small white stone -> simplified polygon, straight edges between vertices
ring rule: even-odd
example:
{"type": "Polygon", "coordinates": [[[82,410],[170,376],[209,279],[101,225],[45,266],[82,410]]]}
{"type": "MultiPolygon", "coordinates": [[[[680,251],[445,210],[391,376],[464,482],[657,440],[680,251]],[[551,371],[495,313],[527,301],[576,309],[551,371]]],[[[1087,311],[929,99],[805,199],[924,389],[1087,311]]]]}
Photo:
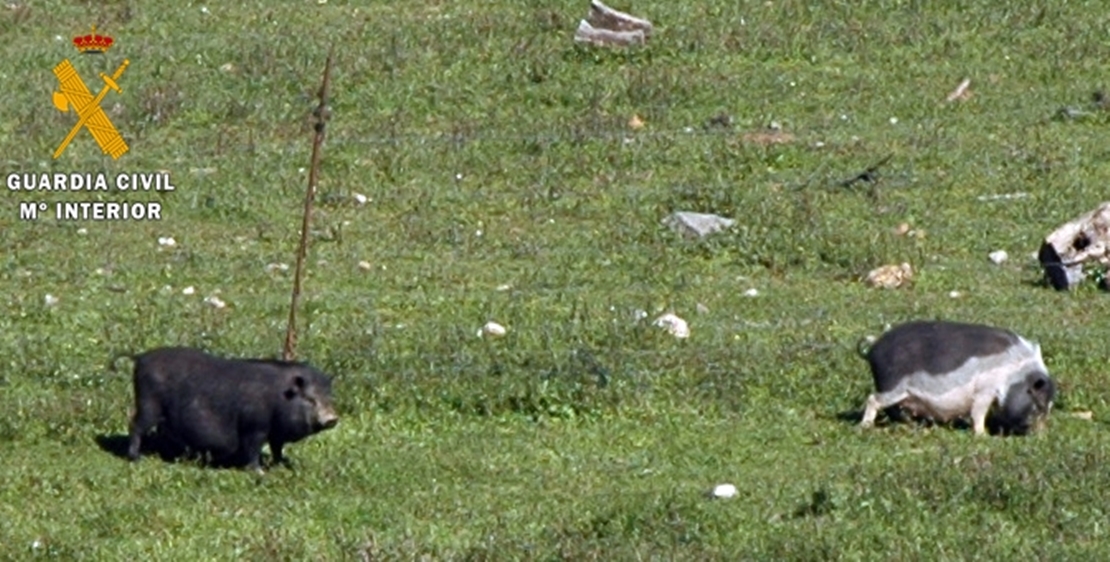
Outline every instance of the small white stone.
{"type": "Polygon", "coordinates": [[[203,5],[200,9],[202,13],[207,14],[211,13],[210,12],[208,8],[204,6],[203,5]]]}
{"type": "Polygon", "coordinates": [[[173,237],[158,237],[158,243],[160,246],[171,247],[176,245],[176,242],[173,237]]]}
{"type": "Polygon", "coordinates": [[[182,290],[182,294],[185,295],[191,295],[195,293],[195,288],[192,286],[187,286],[182,290]]]}
{"type": "Polygon", "coordinates": [[[954,290],[949,292],[948,296],[951,298],[960,298],[963,294],[959,291],[954,290]]]}
{"type": "Polygon", "coordinates": [[[83,235],[87,234],[88,230],[86,228],[82,227],[77,230],[77,234],[82,235],[83,235]]]}
{"type": "Polygon", "coordinates": [[[503,336],[507,333],[507,329],[503,326],[495,322],[490,321],[481,328],[478,332],[478,336],[481,337],[488,335],[498,337],[503,336]]]}
{"type": "Polygon", "coordinates": [[[359,205],[363,205],[367,203],[369,199],[364,195],[357,193],[353,193],[353,197],[359,205]]]}
{"type": "Polygon", "coordinates": [[[205,298],[204,302],[215,308],[220,309],[225,308],[226,304],[223,300],[213,295],[205,298]]]}
{"type": "Polygon", "coordinates": [[[899,287],[905,283],[912,280],[914,272],[912,266],[908,263],[904,262],[899,265],[888,265],[879,267],[869,272],[866,281],[868,285],[879,288],[892,289],[899,287]]]}
{"type": "Polygon", "coordinates": [[[717,498],[730,498],[737,495],[737,488],[731,484],[720,484],[715,487],[712,492],[712,495],[717,498]]]}
{"type": "Polygon", "coordinates": [[[508,291],[512,289],[512,285],[510,284],[502,284],[496,287],[496,291],[501,292],[508,291]]]}
{"type": "Polygon", "coordinates": [[[750,288],[744,292],[744,295],[750,297],[755,297],[759,295],[759,291],[758,290],[754,288],[750,288]]]}
{"type": "Polygon", "coordinates": [[[266,273],[272,273],[276,271],[286,271],[290,268],[287,264],[283,263],[270,263],[265,266],[266,273]]]}
{"type": "Polygon", "coordinates": [[[992,252],[988,255],[989,259],[994,263],[999,265],[1005,262],[1008,258],[1008,253],[1003,250],[998,250],[992,252]]]}
{"type": "Polygon", "coordinates": [[[358,262],[358,268],[365,271],[368,271],[372,269],[372,264],[369,262],[364,260],[358,262]]]}
{"type": "Polygon", "coordinates": [[[668,313],[661,316],[656,319],[653,324],[658,327],[666,328],[670,334],[677,338],[683,339],[689,337],[690,331],[687,322],[683,319],[672,313],[668,313]]]}
{"type": "Polygon", "coordinates": [[[59,303],[59,298],[54,296],[50,294],[46,294],[44,297],[44,303],[47,307],[51,307],[59,303]]]}
{"type": "Polygon", "coordinates": [[[899,121],[897,117],[892,117],[889,119],[889,123],[892,125],[896,125],[898,122],[899,121]]]}

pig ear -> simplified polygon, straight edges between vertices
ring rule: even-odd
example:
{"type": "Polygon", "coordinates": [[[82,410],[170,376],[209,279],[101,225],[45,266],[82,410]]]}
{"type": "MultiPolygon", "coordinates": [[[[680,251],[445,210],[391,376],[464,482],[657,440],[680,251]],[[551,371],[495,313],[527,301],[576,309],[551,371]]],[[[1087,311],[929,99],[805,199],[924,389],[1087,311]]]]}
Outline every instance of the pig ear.
{"type": "Polygon", "coordinates": [[[306,382],[303,376],[299,375],[293,376],[292,387],[287,388],[283,394],[286,399],[292,399],[298,395],[303,394],[306,382]]]}

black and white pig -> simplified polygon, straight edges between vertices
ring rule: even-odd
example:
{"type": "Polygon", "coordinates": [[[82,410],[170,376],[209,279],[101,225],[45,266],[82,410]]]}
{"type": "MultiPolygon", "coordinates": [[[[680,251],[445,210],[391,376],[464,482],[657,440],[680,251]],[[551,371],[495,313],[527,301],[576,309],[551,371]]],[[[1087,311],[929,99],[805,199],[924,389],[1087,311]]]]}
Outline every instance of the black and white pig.
{"type": "Polygon", "coordinates": [[[943,423],[970,415],[975,435],[986,434],[987,416],[995,405],[993,420],[1005,434],[1026,432],[1032,424],[1047,417],[1054,401],[1056,389],[1043,361],[1040,346],[1010,331],[990,326],[942,321],[916,321],[899,325],[886,332],[866,352],[861,348],[860,353],[869,363],[876,391],[867,398],[861,427],[871,427],[879,411],[897,406],[913,416],[943,423]]]}
{"type": "Polygon", "coordinates": [[[257,359],[224,359],[190,348],[172,347],[155,349],[131,357],[134,361],[133,379],[135,398],[135,411],[130,426],[128,457],[133,461],[138,460],[143,436],[156,427],[159,434],[192,451],[210,454],[215,462],[261,471],[260,455],[263,444],[268,442],[274,463],[284,462],[283,446],[336,426],[338,417],[333,405],[330,378],[304,363],[257,359]]]}

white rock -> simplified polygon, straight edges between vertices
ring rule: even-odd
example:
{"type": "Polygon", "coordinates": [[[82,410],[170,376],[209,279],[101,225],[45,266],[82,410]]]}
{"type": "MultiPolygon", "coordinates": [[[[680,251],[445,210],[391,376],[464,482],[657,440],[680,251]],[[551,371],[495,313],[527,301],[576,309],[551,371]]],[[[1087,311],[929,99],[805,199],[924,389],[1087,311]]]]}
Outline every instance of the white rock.
{"type": "Polygon", "coordinates": [[[988,255],[989,259],[994,263],[999,265],[1005,262],[1008,258],[1008,253],[1003,250],[998,250],[992,252],[988,255]]]}
{"type": "Polygon", "coordinates": [[[946,97],[946,101],[951,102],[960,99],[965,99],[968,93],[968,89],[971,82],[970,78],[966,78],[946,97]]]}
{"type": "Polygon", "coordinates": [[[501,292],[508,291],[512,289],[512,285],[510,284],[502,284],[496,287],[496,291],[501,292]]]}
{"type": "Polygon", "coordinates": [[[290,268],[287,264],[283,263],[270,263],[265,266],[266,273],[272,273],[275,271],[286,271],[290,268]]]}
{"type": "Polygon", "coordinates": [[[958,291],[952,290],[954,291],[949,292],[948,296],[951,298],[960,298],[962,295],[962,293],[958,291]]]}
{"type": "Polygon", "coordinates": [[[54,296],[50,294],[46,294],[44,297],[44,303],[47,307],[51,307],[59,303],[59,298],[54,296]]]}
{"type": "Polygon", "coordinates": [[[507,332],[507,329],[503,326],[495,322],[490,321],[481,328],[478,332],[478,336],[482,337],[486,335],[498,337],[504,336],[507,332]]]}
{"type": "Polygon", "coordinates": [[[879,267],[869,272],[865,281],[869,286],[888,289],[893,289],[901,286],[912,279],[914,273],[912,267],[909,263],[903,263],[899,265],[887,265],[879,267]]]}
{"type": "Polygon", "coordinates": [[[77,230],[77,234],[82,235],[83,235],[87,234],[88,230],[86,228],[82,227],[77,230]]]}
{"type": "Polygon", "coordinates": [[[368,271],[372,269],[372,265],[370,262],[363,260],[364,261],[359,261],[358,266],[359,269],[366,271],[368,271]]]}
{"type": "Polygon", "coordinates": [[[754,288],[750,288],[744,292],[744,295],[750,297],[755,297],[759,295],[759,294],[758,290],[754,288]]]}
{"type": "Polygon", "coordinates": [[[204,299],[204,302],[215,308],[220,309],[224,308],[227,304],[222,300],[215,296],[209,296],[204,299]]]}
{"type": "Polygon", "coordinates": [[[731,484],[720,484],[715,487],[712,492],[712,496],[719,498],[730,498],[736,496],[737,492],[737,488],[731,484]]]}
{"type": "Polygon", "coordinates": [[[187,295],[191,295],[195,293],[195,288],[192,286],[187,286],[182,290],[182,294],[187,295]]]}
{"type": "Polygon", "coordinates": [[[176,245],[176,241],[171,237],[158,237],[158,243],[160,246],[171,247],[176,245]]]}
{"type": "Polygon", "coordinates": [[[656,319],[653,325],[667,329],[670,334],[677,338],[688,338],[690,334],[689,328],[687,322],[683,319],[672,313],[668,313],[661,316],[656,319]]]}
{"type": "Polygon", "coordinates": [[[665,218],[662,222],[677,233],[693,238],[699,238],[731,227],[736,224],[736,220],[712,214],[678,211],[665,218]]]}
{"type": "Polygon", "coordinates": [[[356,200],[358,204],[363,205],[367,203],[368,202],[368,198],[362,194],[354,193],[353,196],[355,200],[356,200]]]}

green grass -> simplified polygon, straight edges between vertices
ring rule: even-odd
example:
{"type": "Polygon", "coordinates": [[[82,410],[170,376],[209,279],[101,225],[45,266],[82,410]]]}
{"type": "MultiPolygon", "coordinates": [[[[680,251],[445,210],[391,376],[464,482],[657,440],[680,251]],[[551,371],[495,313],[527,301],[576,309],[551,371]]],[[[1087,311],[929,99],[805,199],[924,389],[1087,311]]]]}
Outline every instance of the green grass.
{"type": "Polygon", "coordinates": [[[227,6],[141,2],[17,2],[1,9],[0,172],[171,170],[177,192],[127,197],[164,203],[162,222],[18,221],[18,201],[122,200],[119,194],[7,193],[0,214],[5,307],[0,317],[0,553],[4,559],[143,560],[584,560],[844,560],[1101,559],[1108,537],[1105,417],[1110,411],[1107,296],[1091,286],[1060,294],[1043,287],[1032,254],[1049,231],[1107,198],[1106,113],[1066,122],[1052,118],[1064,105],[1083,108],[1104,79],[1109,16],[1101,2],[1055,3],[1036,8],[975,1],[944,8],[917,2],[733,2],[614,4],[658,24],[647,48],[625,52],[575,47],[570,36],[589,2],[257,2],[227,6]],[[307,268],[298,354],[336,377],[340,427],[287,449],[296,470],[275,469],[263,477],[148,459],[131,466],[98,447],[98,438],[125,433],[131,401],[129,377],[105,367],[113,352],[180,343],[237,356],[273,356],[282,344],[293,275],[265,267],[294,261],[311,141],[313,99],[329,45],[335,47],[332,108],[307,268]],[[1028,438],[973,439],[966,430],[896,426],[861,432],[838,414],[860,409],[871,381],[854,348],[859,337],[912,318],[944,318],[1001,324],[1040,342],[1061,390],[1061,405],[1046,433],[1028,438]],[[132,148],[119,162],[103,156],[85,131],[56,162],[50,156],[75,119],[52,108],[53,66],[67,56],[92,88],[125,57],[132,63],[103,105],[132,148]],[[683,241],[659,223],[675,209],[737,217],[737,227],[703,241],[683,241]],[[878,292],[858,281],[872,267],[904,260],[918,271],[912,287],[878,292]],[[101,63],[77,55],[67,41],[93,23],[118,41],[101,63]],[[688,319],[693,336],[677,341],[649,323],[666,310],[688,319]],[[835,185],[891,153],[876,187],[835,185]],[[744,139],[775,120],[795,141],[765,146],[744,139]],[[943,98],[966,76],[972,79],[972,99],[948,105],[943,98]],[[723,481],[738,486],[737,498],[712,502],[705,492],[723,481]],[[475,337],[489,319],[509,327],[502,340],[475,337]],[[731,131],[702,126],[721,112],[734,117],[731,131]],[[922,239],[891,234],[902,221],[927,233],[922,239]],[[1026,198],[981,202],[980,196],[1017,192],[1026,198]],[[1002,267],[986,260],[998,248],[1012,256],[1002,267]],[[218,311],[202,301],[216,292],[229,306],[218,311]],[[639,132],[626,126],[634,113],[647,123],[639,132]],[[1091,410],[1094,423],[1066,415],[1091,410]]]}

